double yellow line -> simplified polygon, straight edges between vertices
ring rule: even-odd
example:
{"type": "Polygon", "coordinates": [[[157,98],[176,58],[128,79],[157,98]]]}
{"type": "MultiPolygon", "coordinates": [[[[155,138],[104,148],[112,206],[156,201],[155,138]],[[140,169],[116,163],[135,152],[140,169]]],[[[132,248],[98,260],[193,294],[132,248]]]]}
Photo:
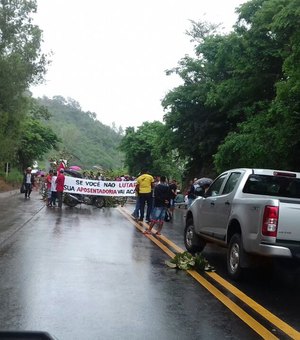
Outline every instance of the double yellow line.
{"type": "MultiPolygon", "coordinates": [[[[245,294],[220,276],[214,272],[205,272],[209,277],[236,297],[242,302],[247,305],[256,313],[257,313],[282,332],[284,333],[292,339],[300,339],[300,333],[259,304],[245,294]]],[[[189,270],[186,272],[190,275],[236,315],[259,335],[265,339],[278,339],[278,337],[271,332],[235,303],[201,275],[194,270],[189,270]]],[[[146,234],[147,237],[172,258],[176,255],[169,249],[165,244],[174,249],[175,251],[180,253],[184,251],[183,249],[164,236],[155,237],[150,234],[146,234]]],[[[129,212],[124,207],[119,209],[122,215],[132,223],[138,230],[143,231],[144,229],[141,225],[132,220],[129,212]]]]}

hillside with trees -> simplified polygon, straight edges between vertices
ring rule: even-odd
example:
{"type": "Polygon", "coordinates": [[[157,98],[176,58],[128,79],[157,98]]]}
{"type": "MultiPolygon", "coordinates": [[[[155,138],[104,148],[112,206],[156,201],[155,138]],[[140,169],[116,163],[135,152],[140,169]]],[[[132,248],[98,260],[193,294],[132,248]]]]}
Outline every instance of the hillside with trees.
{"type": "Polygon", "coordinates": [[[85,168],[91,168],[96,165],[103,167],[105,169],[111,169],[122,168],[124,156],[118,148],[122,137],[122,128],[116,131],[110,127],[103,124],[96,119],[96,114],[91,112],[83,112],[78,102],[70,98],[66,99],[60,96],[56,96],[51,99],[44,97],[37,100],[39,105],[49,112],[49,118],[42,123],[52,129],[58,137],[60,141],[57,146],[56,150],[51,150],[47,155],[48,158],[57,159],[67,159],[70,164],[75,164],[85,168]]]}

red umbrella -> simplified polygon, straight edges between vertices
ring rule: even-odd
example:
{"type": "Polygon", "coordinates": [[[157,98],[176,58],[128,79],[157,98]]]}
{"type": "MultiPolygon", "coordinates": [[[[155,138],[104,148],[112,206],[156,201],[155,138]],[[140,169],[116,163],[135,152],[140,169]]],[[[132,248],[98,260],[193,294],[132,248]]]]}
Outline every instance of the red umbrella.
{"type": "Polygon", "coordinates": [[[69,169],[73,170],[78,171],[82,170],[79,166],[73,165],[75,166],[70,166],[69,169]]]}

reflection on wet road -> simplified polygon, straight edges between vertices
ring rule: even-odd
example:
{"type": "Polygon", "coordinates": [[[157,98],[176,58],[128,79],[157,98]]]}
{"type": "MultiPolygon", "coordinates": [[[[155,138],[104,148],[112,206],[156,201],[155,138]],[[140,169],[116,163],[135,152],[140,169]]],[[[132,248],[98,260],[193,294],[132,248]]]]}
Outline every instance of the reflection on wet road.
{"type": "MultiPolygon", "coordinates": [[[[126,218],[120,209],[99,209],[87,206],[72,208],[65,207],[61,210],[46,208],[36,193],[31,200],[24,201],[19,195],[0,199],[1,216],[0,227],[0,330],[35,330],[46,331],[60,340],[80,339],[219,339],[223,337],[231,339],[251,339],[258,338],[257,334],[185,272],[169,269],[164,263],[169,256],[135,228],[132,220],[126,218]]],[[[183,212],[177,209],[174,222],[165,225],[163,233],[177,245],[183,249],[183,242],[181,229],[183,212]]],[[[125,208],[130,210],[131,206],[125,208]]]]}

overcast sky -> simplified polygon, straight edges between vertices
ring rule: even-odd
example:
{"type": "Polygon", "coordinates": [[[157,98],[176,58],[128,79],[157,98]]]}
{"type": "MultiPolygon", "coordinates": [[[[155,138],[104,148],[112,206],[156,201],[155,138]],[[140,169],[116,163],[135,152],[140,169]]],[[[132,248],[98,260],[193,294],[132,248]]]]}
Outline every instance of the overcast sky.
{"type": "Polygon", "coordinates": [[[150,1],[132,0],[112,0],[108,1],[92,0],[37,0],[38,8],[35,21],[43,31],[43,52],[53,52],[45,83],[31,89],[35,97],[60,95],[66,98],[70,97],[76,100],[84,111],[95,112],[99,121],[111,126],[114,121],[117,127],[138,126],[145,121],[162,120],[164,113],[160,102],[167,92],[180,84],[180,79],[174,75],[166,77],[165,70],[173,68],[185,54],[193,55],[193,45],[185,32],[191,28],[190,20],[220,23],[229,31],[236,20],[235,8],[246,0],[154,0],[150,1]]]}

